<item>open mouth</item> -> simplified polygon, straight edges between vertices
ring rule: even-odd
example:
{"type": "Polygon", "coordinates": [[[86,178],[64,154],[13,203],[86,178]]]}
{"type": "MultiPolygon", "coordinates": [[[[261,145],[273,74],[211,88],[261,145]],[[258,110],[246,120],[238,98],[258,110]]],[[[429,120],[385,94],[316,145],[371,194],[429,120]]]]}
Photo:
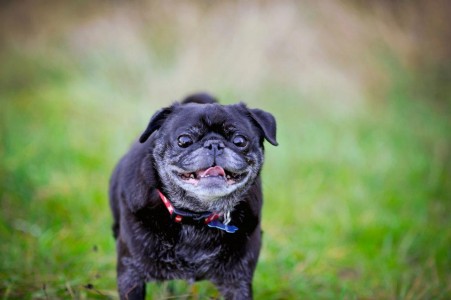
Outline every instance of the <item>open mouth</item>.
{"type": "Polygon", "coordinates": [[[180,178],[188,183],[196,185],[202,180],[223,180],[230,185],[235,184],[240,181],[245,177],[246,173],[235,173],[225,170],[219,166],[216,166],[205,169],[198,170],[190,173],[183,173],[179,174],[180,178]]]}

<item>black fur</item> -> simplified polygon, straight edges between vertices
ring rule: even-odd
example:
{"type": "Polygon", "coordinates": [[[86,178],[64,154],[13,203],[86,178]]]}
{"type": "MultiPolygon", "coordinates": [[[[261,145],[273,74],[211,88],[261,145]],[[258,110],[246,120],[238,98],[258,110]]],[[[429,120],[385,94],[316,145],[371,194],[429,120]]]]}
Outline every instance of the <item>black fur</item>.
{"type": "Polygon", "coordinates": [[[160,110],[151,119],[147,128],[128,153],[122,158],[112,174],[110,185],[110,204],[114,219],[113,232],[117,242],[117,262],[118,288],[121,299],[145,299],[145,282],[177,279],[192,280],[211,280],[226,299],[252,299],[252,278],[258,259],[261,243],[260,219],[262,202],[260,172],[263,161],[263,139],[276,146],[276,124],[272,115],[261,110],[248,108],[243,104],[224,106],[217,104],[214,98],[206,94],[197,94],[187,98],[182,102],[160,110]],[[239,228],[238,232],[230,233],[201,224],[181,224],[173,221],[158,195],[157,189],[163,192],[177,208],[195,211],[231,212],[231,224],[239,228]],[[194,185],[186,184],[171,173],[174,168],[192,171],[211,167],[217,165],[233,170],[245,170],[245,178],[230,185],[194,185]],[[194,144],[185,150],[177,145],[177,136],[194,128],[194,144]],[[249,138],[249,144],[244,148],[237,148],[232,142],[235,131],[249,138]],[[222,146],[225,152],[214,152],[205,148],[207,142],[222,146]]]}

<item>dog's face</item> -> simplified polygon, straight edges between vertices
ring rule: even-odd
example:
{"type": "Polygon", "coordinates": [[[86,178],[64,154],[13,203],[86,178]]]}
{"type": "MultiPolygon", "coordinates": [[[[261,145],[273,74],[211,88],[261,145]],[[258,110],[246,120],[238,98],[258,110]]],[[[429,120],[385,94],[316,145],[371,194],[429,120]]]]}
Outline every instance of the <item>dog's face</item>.
{"type": "Polygon", "coordinates": [[[259,174],[263,163],[263,142],[265,138],[271,143],[276,145],[275,134],[275,120],[269,113],[255,109],[249,109],[243,104],[223,106],[218,104],[205,104],[189,103],[187,104],[177,104],[159,111],[152,118],[147,129],[141,137],[140,141],[144,142],[150,135],[156,169],[166,192],[173,203],[178,207],[196,211],[224,211],[231,210],[241,196],[252,184],[259,174]]]}

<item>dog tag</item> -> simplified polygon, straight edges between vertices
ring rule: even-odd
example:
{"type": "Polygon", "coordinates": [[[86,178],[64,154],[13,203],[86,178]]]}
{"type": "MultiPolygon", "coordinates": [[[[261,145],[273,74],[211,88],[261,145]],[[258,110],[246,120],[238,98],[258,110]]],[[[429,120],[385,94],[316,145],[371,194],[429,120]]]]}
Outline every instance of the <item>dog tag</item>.
{"type": "Polygon", "coordinates": [[[207,224],[208,226],[212,228],[216,228],[227,232],[229,233],[233,233],[237,231],[238,229],[238,227],[231,225],[226,225],[222,223],[217,220],[215,220],[207,224]]]}

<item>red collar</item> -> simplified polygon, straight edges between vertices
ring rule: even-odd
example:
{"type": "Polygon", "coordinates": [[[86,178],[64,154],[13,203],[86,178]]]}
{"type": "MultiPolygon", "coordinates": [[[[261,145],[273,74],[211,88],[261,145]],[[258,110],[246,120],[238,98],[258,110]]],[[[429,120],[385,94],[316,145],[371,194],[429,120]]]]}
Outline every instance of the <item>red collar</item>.
{"type": "Polygon", "coordinates": [[[165,197],[161,191],[157,189],[161,199],[165,205],[168,210],[171,217],[175,222],[180,223],[197,223],[202,223],[207,225],[208,227],[222,230],[228,233],[235,233],[239,228],[233,225],[224,224],[218,220],[222,215],[217,213],[205,212],[198,213],[181,210],[175,208],[169,200],[165,197]]]}
{"type": "Polygon", "coordinates": [[[199,222],[201,223],[208,224],[213,221],[218,219],[221,215],[217,213],[205,212],[198,213],[186,211],[180,209],[176,209],[169,200],[165,197],[161,191],[157,189],[161,199],[165,205],[168,210],[171,217],[175,222],[180,223],[195,223],[199,222]]]}

